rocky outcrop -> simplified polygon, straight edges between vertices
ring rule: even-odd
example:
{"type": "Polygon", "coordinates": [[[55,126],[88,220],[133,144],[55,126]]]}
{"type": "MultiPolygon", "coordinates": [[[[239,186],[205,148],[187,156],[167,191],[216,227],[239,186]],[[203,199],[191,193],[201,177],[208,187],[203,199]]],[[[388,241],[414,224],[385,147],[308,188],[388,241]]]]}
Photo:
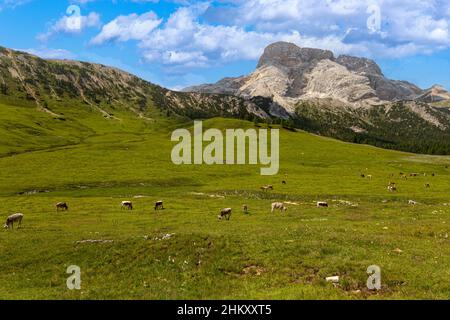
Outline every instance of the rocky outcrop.
{"type": "Polygon", "coordinates": [[[382,101],[388,101],[409,100],[413,99],[418,95],[422,93],[421,89],[413,84],[405,81],[401,81],[391,80],[385,77],[380,68],[374,61],[369,59],[343,55],[338,57],[336,61],[340,64],[344,66],[350,71],[363,76],[369,79],[371,88],[375,91],[377,97],[382,101]]]}
{"type": "Polygon", "coordinates": [[[335,60],[332,51],[310,48],[301,48],[292,43],[282,42],[277,42],[266,47],[263,54],[260,58],[257,67],[258,68],[270,65],[291,69],[304,70],[306,69],[316,62],[324,59],[335,60]]]}
{"type": "Polygon", "coordinates": [[[356,57],[345,55],[341,55],[335,60],[340,64],[346,67],[350,71],[366,75],[370,74],[371,75],[375,75],[384,76],[380,68],[374,61],[369,59],[356,57]]]}
{"type": "Polygon", "coordinates": [[[335,100],[347,103],[352,107],[365,107],[403,100],[413,100],[424,93],[420,88],[406,81],[391,80],[385,77],[381,69],[373,60],[345,55],[335,58],[331,51],[311,48],[301,48],[292,43],[278,42],[268,46],[259,60],[256,70],[248,76],[236,78],[227,78],[212,85],[203,85],[186,88],[185,91],[220,93],[239,95],[247,98],[256,96],[275,97],[276,101],[289,110],[292,103],[312,97],[335,100]]]}
{"type": "MultiPolygon", "coordinates": [[[[184,89],[193,92],[231,94],[248,99],[259,96],[272,99],[274,103],[279,105],[278,111],[283,108],[288,114],[295,116],[295,110],[298,104],[307,101],[313,101],[316,106],[326,105],[327,108],[333,108],[341,110],[368,110],[376,106],[389,105],[400,101],[419,102],[433,102],[448,99],[450,95],[441,87],[434,87],[425,91],[417,86],[406,81],[391,80],[385,77],[380,67],[371,59],[342,55],[335,58],[331,51],[311,48],[301,48],[294,44],[285,42],[277,42],[265,48],[264,52],[260,58],[255,71],[247,76],[223,79],[215,84],[196,86],[184,89]]],[[[441,127],[445,126],[426,114],[428,111],[418,112],[422,107],[409,108],[434,125],[441,127]]],[[[270,114],[277,118],[277,114],[270,114]]]]}
{"type": "Polygon", "coordinates": [[[427,90],[418,97],[417,100],[428,103],[433,103],[446,101],[450,101],[450,94],[446,89],[439,85],[434,85],[434,86],[427,90]]]}

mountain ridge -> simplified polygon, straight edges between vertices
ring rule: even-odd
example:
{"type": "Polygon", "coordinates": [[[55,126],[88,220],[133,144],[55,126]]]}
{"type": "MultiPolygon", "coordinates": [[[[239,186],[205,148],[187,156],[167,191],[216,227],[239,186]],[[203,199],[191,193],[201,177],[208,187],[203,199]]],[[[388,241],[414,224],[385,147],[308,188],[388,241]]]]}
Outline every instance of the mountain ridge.
{"type": "Polygon", "coordinates": [[[380,103],[369,79],[362,74],[369,73],[379,77],[380,71],[368,60],[340,58],[360,73],[355,75],[345,67],[333,61],[331,52],[313,49],[288,51],[272,60],[271,54],[262,57],[258,75],[262,82],[252,83],[250,76],[223,79],[215,89],[213,84],[204,92],[182,92],[172,91],[139,78],[127,72],[100,64],[68,60],[46,60],[26,53],[0,47],[0,102],[16,106],[33,106],[37,111],[55,119],[64,120],[69,117],[73,121],[78,113],[92,112],[105,119],[121,123],[124,111],[130,116],[143,121],[152,122],[155,112],[166,117],[177,117],[181,119],[202,119],[216,117],[230,117],[258,122],[279,123],[288,128],[296,128],[346,141],[362,143],[414,152],[450,154],[449,108],[434,106],[425,102],[408,100],[380,103]],[[296,75],[297,70],[307,70],[307,77],[296,75]],[[347,99],[337,99],[331,95],[345,95],[347,99]],[[364,66],[369,66],[370,72],[364,71],[364,66]],[[333,80],[323,81],[324,76],[333,80]],[[374,102],[369,108],[367,101],[374,102]]]}
{"type": "Polygon", "coordinates": [[[276,42],[266,47],[258,63],[255,71],[249,75],[235,78],[226,78],[216,83],[189,87],[184,89],[185,92],[224,93],[247,97],[258,95],[268,97],[273,95],[279,97],[283,106],[289,109],[292,97],[297,100],[315,98],[329,98],[359,106],[369,106],[402,100],[411,100],[425,92],[415,85],[406,81],[390,80],[385,77],[380,67],[373,60],[346,55],[335,57],[332,51],[312,48],[303,48],[287,42],[276,42]],[[279,84],[272,88],[267,83],[279,84]],[[361,92],[355,96],[351,94],[361,92]],[[329,78],[335,82],[330,83],[329,78]]]}
{"type": "MultiPolygon", "coordinates": [[[[425,125],[427,131],[443,132],[446,140],[450,127],[449,110],[430,103],[438,98],[445,102],[448,93],[444,88],[423,90],[410,82],[385,78],[381,69],[374,60],[346,55],[335,56],[331,51],[311,48],[302,48],[287,42],[276,42],[266,47],[254,71],[248,75],[235,78],[225,78],[216,83],[189,87],[182,91],[221,94],[231,94],[248,99],[260,96],[271,100],[273,104],[278,106],[277,113],[268,112],[272,117],[285,119],[292,118],[303,129],[349,141],[353,140],[390,147],[397,136],[408,136],[411,131],[425,133],[420,127],[425,125]],[[395,132],[393,126],[401,127],[406,133],[395,132]]],[[[417,141],[423,139],[416,136],[417,141]]]]}
{"type": "Polygon", "coordinates": [[[251,114],[263,118],[268,116],[264,111],[251,102],[238,97],[231,96],[205,95],[194,93],[187,93],[172,91],[147,81],[120,69],[99,64],[71,60],[43,59],[27,53],[0,47],[0,83],[2,96],[14,95],[26,100],[33,100],[40,111],[44,111],[55,117],[60,116],[44,105],[50,100],[58,102],[68,99],[80,99],[87,105],[96,110],[106,118],[114,119],[112,109],[118,105],[125,108],[139,116],[144,116],[145,110],[149,104],[153,104],[160,108],[175,114],[188,117],[197,116],[201,117],[220,116],[227,116],[240,117],[251,114]]]}

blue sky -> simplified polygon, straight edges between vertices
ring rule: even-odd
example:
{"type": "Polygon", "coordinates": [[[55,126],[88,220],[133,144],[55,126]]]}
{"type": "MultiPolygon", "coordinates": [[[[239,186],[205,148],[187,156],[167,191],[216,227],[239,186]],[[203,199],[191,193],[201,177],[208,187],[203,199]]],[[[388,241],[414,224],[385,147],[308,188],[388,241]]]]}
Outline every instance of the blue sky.
{"type": "Polygon", "coordinates": [[[124,69],[154,83],[176,89],[195,84],[213,82],[227,76],[237,76],[249,73],[254,69],[265,46],[279,40],[289,41],[305,47],[315,47],[332,50],[336,55],[347,54],[372,58],[381,66],[386,76],[395,79],[408,80],[424,88],[440,83],[450,90],[450,2],[446,0],[237,0],[202,1],[172,0],[0,0],[0,45],[29,52],[45,58],[66,58],[100,63],[124,69]],[[79,15],[67,9],[72,5],[79,7],[79,15]]]}

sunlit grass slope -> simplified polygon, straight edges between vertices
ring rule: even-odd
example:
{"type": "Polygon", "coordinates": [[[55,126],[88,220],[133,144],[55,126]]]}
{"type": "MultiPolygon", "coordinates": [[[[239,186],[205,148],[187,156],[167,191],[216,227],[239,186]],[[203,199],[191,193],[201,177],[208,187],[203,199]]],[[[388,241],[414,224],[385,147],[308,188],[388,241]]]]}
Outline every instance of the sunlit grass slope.
{"type": "MultiPolygon", "coordinates": [[[[304,133],[281,129],[280,172],[275,176],[260,176],[260,166],[237,165],[219,166],[176,166],[169,160],[173,144],[170,140],[172,130],[179,127],[191,128],[192,123],[167,118],[157,110],[150,111],[145,120],[124,112],[114,114],[122,120],[105,119],[94,110],[84,107],[54,111],[64,114],[64,119],[56,119],[36,111],[33,106],[2,103],[0,107],[0,215],[2,219],[17,211],[25,214],[22,230],[0,230],[0,299],[206,299],[240,298],[289,299],[323,299],[450,298],[450,242],[448,238],[450,219],[450,158],[414,155],[341,142],[304,133]],[[374,264],[382,269],[382,289],[376,293],[366,290],[367,267],[374,264]],[[71,265],[81,266],[82,290],[73,292],[66,288],[66,268],[71,265]],[[286,214],[269,213],[272,201],[288,201],[286,214]],[[217,214],[223,207],[233,207],[231,221],[218,221],[217,214]],[[60,201],[68,202],[69,211],[56,213],[53,205],[60,201]],[[120,210],[122,200],[133,200],[135,211],[120,210]],[[324,281],[324,277],[338,275],[341,279],[338,287],[324,281]],[[166,209],[155,213],[153,207],[155,200],[163,200],[166,209]],[[389,193],[386,186],[392,181],[397,183],[398,193],[389,193]],[[331,207],[318,209],[314,203],[327,200],[331,207]],[[262,192],[258,187],[272,183],[274,191],[262,192]],[[83,240],[114,240],[106,243],[76,243],[83,240]],[[400,178],[399,173],[418,173],[417,177],[400,178]],[[240,207],[248,204],[249,214],[245,215],[240,207]],[[418,205],[408,205],[408,200],[416,200],[418,205]],[[372,179],[362,178],[361,174],[372,175],[372,179]]],[[[204,128],[255,128],[252,122],[215,118],[204,122],[204,128]]]]}

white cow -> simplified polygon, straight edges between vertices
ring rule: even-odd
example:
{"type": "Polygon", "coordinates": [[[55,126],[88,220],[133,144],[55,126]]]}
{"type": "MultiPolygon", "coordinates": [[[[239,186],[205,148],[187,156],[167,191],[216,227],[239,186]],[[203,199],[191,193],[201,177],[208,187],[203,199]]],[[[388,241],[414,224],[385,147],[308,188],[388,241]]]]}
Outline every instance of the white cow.
{"type": "Polygon", "coordinates": [[[272,214],[274,211],[275,210],[279,209],[281,212],[285,212],[287,209],[284,205],[283,203],[279,202],[274,202],[273,204],[272,202],[271,209],[272,214]]]}
{"type": "Polygon", "coordinates": [[[18,229],[21,225],[21,223],[24,215],[21,213],[17,213],[12,215],[7,218],[5,223],[4,228],[9,229],[9,228],[13,229],[15,221],[16,222],[18,223],[18,229]]]}

